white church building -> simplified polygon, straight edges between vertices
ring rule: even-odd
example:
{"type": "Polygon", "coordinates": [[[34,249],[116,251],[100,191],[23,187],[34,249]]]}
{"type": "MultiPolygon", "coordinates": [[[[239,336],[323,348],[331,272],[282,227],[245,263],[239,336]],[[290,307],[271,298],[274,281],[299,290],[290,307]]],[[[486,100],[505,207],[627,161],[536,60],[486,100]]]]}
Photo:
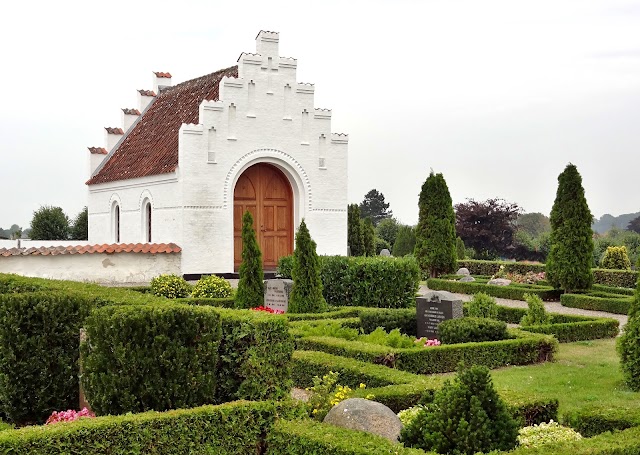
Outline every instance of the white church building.
{"type": "Polygon", "coordinates": [[[236,65],[172,86],[170,73],[154,73],[154,90],[138,90],[139,109],[123,109],[122,128],[106,128],[106,147],[90,147],[90,175],[88,182],[89,244],[176,244],[180,250],[180,271],[187,276],[234,273],[240,264],[242,246],[240,236],[242,215],[247,210],[252,213],[265,270],[274,270],[279,258],[293,253],[295,230],[304,218],[320,254],[347,254],[347,135],[331,132],[331,110],[314,107],[314,84],[298,82],[296,78],[297,59],[279,56],[279,33],[262,31],[256,36],[256,53],[241,53],[236,65]]]}

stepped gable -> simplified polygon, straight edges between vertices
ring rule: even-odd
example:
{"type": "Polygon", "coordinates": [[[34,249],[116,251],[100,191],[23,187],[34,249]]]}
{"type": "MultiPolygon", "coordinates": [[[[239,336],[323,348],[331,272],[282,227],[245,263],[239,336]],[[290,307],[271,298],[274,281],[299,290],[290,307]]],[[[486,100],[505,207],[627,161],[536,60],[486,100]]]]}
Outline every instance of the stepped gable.
{"type": "Polygon", "coordinates": [[[164,89],[146,110],[130,132],[123,139],[117,149],[105,158],[105,162],[85,184],[90,185],[173,172],[178,167],[178,152],[179,130],[183,123],[189,124],[198,123],[199,107],[203,100],[219,100],[219,83],[223,77],[238,78],[237,65],[229,68],[164,89]]]}

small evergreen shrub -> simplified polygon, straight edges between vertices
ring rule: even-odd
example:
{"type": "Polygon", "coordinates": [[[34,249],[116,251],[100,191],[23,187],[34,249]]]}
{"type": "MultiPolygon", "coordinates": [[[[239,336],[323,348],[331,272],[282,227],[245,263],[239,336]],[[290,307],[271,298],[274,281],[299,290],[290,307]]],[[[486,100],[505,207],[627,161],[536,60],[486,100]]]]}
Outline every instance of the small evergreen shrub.
{"type": "Polygon", "coordinates": [[[634,289],[637,281],[640,276],[638,270],[634,271],[628,270],[593,269],[592,269],[595,284],[605,285],[615,287],[620,287],[634,289]]]}
{"type": "Polygon", "coordinates": [[[600,267],[604,269],[631,270],[631,263],[627,251],[626,246],[608,246],[600,262],[600,267]]]}
{"type": "Polygon", "coordinates": [[[367,219],[362,220],[362,224],[361,228],[363,236],[363,240],[364,248],[365,255],[369,257],[376,256],[375,241],[375,232],[374,227],[370,218],[365,218],[367,219]]]}
{"type": "Polygon", "coordinates": [[[231,297],[233,293],[233,290],[229,282],[223,278],[213,275],[210,276],[202,277],[195,285],[192,292],[192,297],[197,298],[222,298],[231,297]]]}
{"type": "Polygon", "coordinates": [[[459,454],[472,455],[478,452],[489,452],[493,450],[509,451],[516,446],[518,433],[518,424],[509,411],[507,406],[498,395],[492,383],[488,368],[480,366],[474,366],[467,369],[461,368],[453,381],[447,380],[442,388],[436,392],[433,401],[428,407],[424,417],[419,417],[413,420],[423,425],[420,441],[406,441],[405,444],[418,448],[435,451],[442,454],[459,454]]]}
{"type": "Polygon", "coordinates": [[[316,244],[312,239],[303,218],[295,238],[295,248],[293,256],[293,263],[292,272],[293,284],[289,301],[288,311],[292,313],[317,313],[327,311],[327,303],[322,293],[323,287],[320,272],[319,258],[316,252],[316,244]]]}
{"type": "Polygon", "coordinates": [[[348,233],[347,240],[351,256],[363,256],[365,253],[364,237],[363,235],[360,214],[360,210],[358,204],[350,204],[348,207],[348,233]]]}
{"type": "Polygon", "coordinates": [[[164,297],[171,299],[182,298],[188,297],[191,291],[190,285],[186,281],[184,278],[173,274],[164,274],[152,279],[150,284],[152,293],[157,296],[164,297]]]}
{"type": "Polygon", "coordinates": [[[464,260],[466,256],[466,248],[463,240],[458,236],[456,239],[456,252],[457,260],[464,260]]]}
{"type": "Polygon", "coordinates": [[[552,421],[548,423],[541,423],[537,425],[529,426],[520,429],[517,440],[520,447],[533,448],[544,446],[546,444],[551,444],[568,441],[582,440],[582,436],[571,428],[559,425],[557,422],[552,421]]]}
{"type": "Polygon", "coordinates": [[[438,326],[438,339],[444,344],[452,344],[473,342],[492,341],[503,340],[509,338],[507,332],[507,326],[505,322],[484,318],[463,317],[443,321],[438,326]]]}
{"type": "Polygon", "coordinates": [[[242,233],[242,261],[239,270],[239,277],[238,288],[235,301],[236,308],[251,308],[263,306],[264,302],[264,279],[262,258],[262,254],[256,238],[256,234],[253,225],[253,217],[248,210],[243,216],[242,233]]]}
{"type": "Polygon", "coordinates": [[[292,275],[293,261],[293,255],[289,256],[284,256],[278,259],[276,271],[276,275],[280,278],[285,279],[291,279],[292,275]]]}
{"type": "Polygon", "coordinates": [[[631,390],[636,391],[640,391],[640,279],[638,283],[635,297],[629,309],[629,318],[621,336],[617,342],[617,349],[620,356],[620,361],[621,367],[625,381],[631,390]]]}
{"type": "Polygon", "coordinates": [[[474,294],[471,300],[467,305],[469,317],[484,318],[497,319],[498,313],[498,306],[494,298],[482,292],[474,294]]]}
{"type": "Polygon", "coordinates": [[[394,329],[387,333],[383,328],[379,327],[371,333],[359,337],[359,341],[397,348],[410,348],[415,346],[415,341],[413,337],[410,337],[401,333],[399,329],[394,329]]]}
{"type": "Polygon", "coordinates": [[[543,302],[540,297],[534,294],[525,294],[525,299],[528,304],[528,309],[526,315],[521,318],[520,325],[524,326],[544,325],[549,324],[551,319],[549,314],[547,313],[543,302]]]}

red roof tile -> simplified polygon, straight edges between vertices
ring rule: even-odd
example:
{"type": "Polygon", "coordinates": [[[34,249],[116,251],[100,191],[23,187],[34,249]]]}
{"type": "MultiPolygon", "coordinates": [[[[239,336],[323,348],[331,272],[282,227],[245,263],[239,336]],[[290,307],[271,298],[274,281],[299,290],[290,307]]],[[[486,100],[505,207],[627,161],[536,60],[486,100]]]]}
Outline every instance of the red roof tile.
{"type": "Polygon", "coordinates": [[[146,90],[142,89],[137,91],[143,96],[148,96],[155,97],[156,95],[156,93],[155,92],[151,90],[146,90]]]}
{"type": "Polygon", "coordinates": [[[108,153],[106,149],[102,147],[88,147],[88,151],[89,150],[91,154],[102,154],[106,155],[108,153]]]}
{"type": "Polygon", "coordinates": [[[122,111],[127,115],[139,115],[141,114],[139,110],[138,109],[128,108],[123,108],[122,111]]]}
{"type": "Polygon", "coordinates": [[[159,254],[166,253],[168,254],[181,252],[181,248],[174,243],[144,244],[139,243],[137,244],[103,244],[95,245],[63,246],[20,248],[0,248],[0,257],[40,255],[44,256],[49,255],[82,254],[105,253],[109,254],[114,253],[142,253],[159,254]]]}
{"type": "Polygon", "coordinates": [[[205,100],[219,100],[219,83],[223,77],[238,77],[237,65],[208,75],[179,84],[162,91],[123,140],[120,145],[100,170],[86,183],[89,185],[173,172],[178,167],[178,152],[179,130],[183,123],[189,124],[198,123],[199,105],[205,100]]]}
{"type": "Polygon", "coordinates": [[[159,78],[170,78],[172,77],[170,73],[168,72],[154,72],[155,76],[159,78]]]}
{"type": "Polygon", "coordinates": [[[110,134],[123,135],[124,133],[123,129],[118,127],[105,127],[105,129],[109,135],[110,134]]]}

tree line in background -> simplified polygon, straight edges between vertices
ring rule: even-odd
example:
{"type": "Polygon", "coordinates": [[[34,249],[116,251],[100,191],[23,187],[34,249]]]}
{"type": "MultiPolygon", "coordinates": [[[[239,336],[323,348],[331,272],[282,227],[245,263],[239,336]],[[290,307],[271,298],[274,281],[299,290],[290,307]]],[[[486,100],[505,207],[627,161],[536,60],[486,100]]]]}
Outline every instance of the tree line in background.
{"type": "Polygon", "coordinates": [[[34,240],[88,240],[88,210],[86,206],[72,221],[65,213],[61,207],[41,206],[38,210],[34,212],[29,229],[24,230],[17,225],[13,224],[9,230],[4,230],[0,228],[0,238],[11,239],[17,239],[25,237],[34,240]]]}

